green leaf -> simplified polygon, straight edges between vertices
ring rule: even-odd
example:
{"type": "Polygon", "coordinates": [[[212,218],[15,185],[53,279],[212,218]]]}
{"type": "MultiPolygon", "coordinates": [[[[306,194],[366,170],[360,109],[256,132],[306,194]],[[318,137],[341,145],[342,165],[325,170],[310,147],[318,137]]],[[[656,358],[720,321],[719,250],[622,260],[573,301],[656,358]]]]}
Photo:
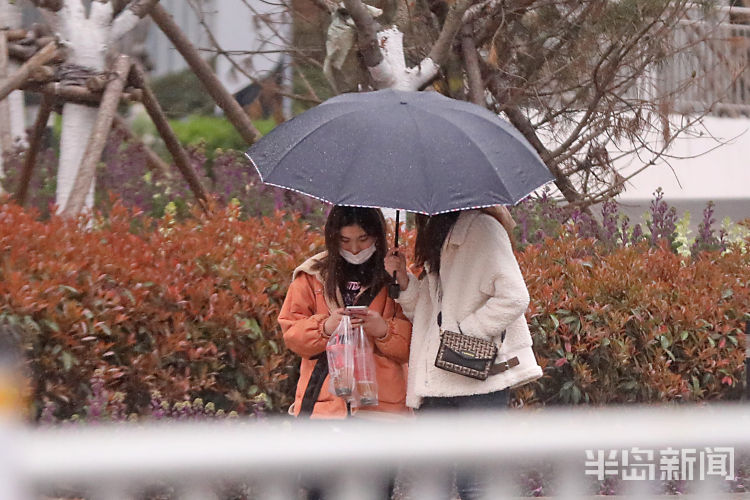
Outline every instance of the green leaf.
{"type": "Polygon", "coordinates": [[[41,322],[57,333],[60,333],[60,329],[57,323],[51,320],[45,319],[44,318],[41,322]]]}
{"type": "Polygon", "coordinates": [[[242,372],[237,372],[235,376],[235,379],[237,383],[237,385],[240,390],[244,390],[247,384],[246,378],[242,372]]]}
{"type": "Polygon", "coordinates": [[[107,336],[111,336],[112,334],[111,330],[106,323],[102,322],[101,322],[96,325],[96,326],[102,330],[107,336]]]}
{"type": "Polygon", "coordinates": [[[581,398],[581,393],[580,389],[576,386],[572,386],[572,400],[574,404],[578,404],[580,402],[581,398]]]}
{"type": "Polygon", "coordinates": [[[81,293],[80,291],[75,288],[72,287],[67,285],[60,285],[59,288],[60,290],[67,291],[75,295],[80,295],[81,293]]]}
{"type": "Polygon", "coordinates": [[[569,315],[571,316],[567,316],[563,319],[563,323],[568,324],[570,324],[575,322],[579,320],[577,316],[573,315],[569,315]]]}
{"type": "Polygon", "coordinates": [[[637,382],[633,380],[631,380],[620,384],[620,388],[627,390],[631,390],[637,387],[637,382]]]}
{"type": "Polygon", "coordinates": [[[134,296],[130,290],[126,289],[125,289],[123,293],[130,301],[132,305],[136,305],[136,301],[134,296]]]}
{"type": "Polygon", "coordinates": [[[554,325],[554,329],[558,329],[560,324],[560,323],[556,315],[554,314],[550,314],[550,318],[552,321],[554,325]]]}
{"type": "Polygon", "coordinates": [[[65,372],[70,371],[70,370],[73,364],[76,363],[77,365],[77,361],[75,357],[67,351],[62,352],[62,359],[65,372]]]}
{"type": "Polygon", "coordinates": [[[277,343],[273,340],[269,340],[268,342],[275,354],[279,354],[280,350],[277,343]]]}
{"type": "Polygon", "coordinates": [[[725,289],[722,293],[722,299],[727,299],[732,297],[733,295],[734,294],[732,289],[725,289]]]}
{"type": "Polygon", "coordinates": [[[670,347],[671,343],[670,339],[665,335],[660,335],[660,337],[659,337],[662,348],[666,350],[670,347]]]}
{"type": "Polygon", "coordinates": [[[250,339],[255,340],[262,337],[263,332],[260,326],[255,318],[247,318],[239,317],[237,318],[240,328],[243,330],[249,331],[248,336],[250,339]]]}

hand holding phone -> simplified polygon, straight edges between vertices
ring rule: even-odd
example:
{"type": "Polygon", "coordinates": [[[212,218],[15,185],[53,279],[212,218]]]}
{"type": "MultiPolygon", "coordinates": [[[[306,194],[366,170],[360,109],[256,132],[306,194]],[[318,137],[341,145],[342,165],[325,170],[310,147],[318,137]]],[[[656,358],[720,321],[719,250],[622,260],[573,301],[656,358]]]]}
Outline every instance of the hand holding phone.
{"type": "Polygon", "coordinates": [[[384,337],[387,333],[387,324],[380,314],[376,311],[370,309],[366,306],[349,306],[345,308],[347,314],[352,318],[351,322],[354,327],[363,327],[365,334],[371,337],[378,338],[384,337]]]}

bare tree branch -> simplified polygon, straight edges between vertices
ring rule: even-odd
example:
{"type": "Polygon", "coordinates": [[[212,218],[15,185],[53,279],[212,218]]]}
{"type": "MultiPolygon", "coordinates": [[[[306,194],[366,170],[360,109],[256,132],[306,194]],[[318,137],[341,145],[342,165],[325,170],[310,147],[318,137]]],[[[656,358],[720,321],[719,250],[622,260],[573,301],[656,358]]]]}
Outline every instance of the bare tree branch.
{"type": "MultiPolygon", "coordinates": [[[[36,92],[50,97],[59,98],[60,100],[82,104],[93,104],[97,105],[101,102],[102,96],[102,92],[93,92],[85,87],[78,85],[65,85],[58,82],[43,83],[31,82],[27,82],[20,87],[21,90],[36,92]]],[[[141,102],[141,93],[139,89],[130,88],[120,94],[122,102],[141,102]]]]}
{"type": "Polygon", "coordinates": [[[39,8],[47,10],[54,12],[61,10],[64,4],[64,0],[29,0],[32,4],[39,8]]]}
{"type": "Polygon", "coordinates": [[[170,169],[168,164],[156,153],[152,149],[137,138],[123,118],[115,114],[113,126],[123,134],[126,141],[136,144],[143,149],[146,156],[147,166],[151,169],[166,177],[170,177],[170,169]]]}
{"type": "Polygon", "coordinates": [[[130,4],[129,8],[137,18],[144,18],[159,1],[160,0],[137,0],[130,4]]]}
{"type": "MultiPolygon", "coordinates": [[[[543,159],[549,152],[540,141],[529,121],[516,106],[505,107],[505,112],[511,122],[529,141],[543,159]]],[[[575,202],[580,200],[581,196],[570,181],[557,166],[548,166],[555,179],[556,186],[569,202],[575,202]]]]}
{"type": "Polygon", "coordinates": [[[210,67],[200,56],[192,44],[176,24],[169,13],[160,5],[156,3],[150,13],[155,22],[180,52],[213,99],[224,111],[228,119],[235,127],[246,142],[251,145],[261,134],[253,125],[248,116],[234,98],[226,90],[210,67]]]}
{"type": "Polygon", "coordinates": [[[465,24],[462,29],[462,49],[463,61],[467,76],[469,93],[469,100],[475,104],[484,105],[484,93],[485,91],[483,82],[477,53],[473,38],[473,30],[470,24],[465,24]]]}
{"type": "Polygon", "coordinates": [[[358,34],[357,42],[363,59],[365,64],[368,68],[376,67],[383,61],[383,57],[377,37],[377,33],[380,29],[380,26],[369,13],[361,0],[342,0],[357,28],[358,34]]]}
{"type": "Polygon", "coordinates": [[[173,158],[175,163],[204,211],[207,211],[207,196],[201,183],[192,167],[188,156],[171,127],[153,92],[147,83],[145,73],[140,66],[136,63],[131,74],[131,80],[143,91],[143,104],[156,128],[173,158]]]}
{"type": "Polygon", "coordinates": [[[7,78],[0,82],[0,100],[4,99],[14,90],[18,89],[34,69],[44,64],[54,58],[57,54],[57,43],[51,42],[38,52],[15,72],[7,78]]]}
{"type": "Polygon", "coordinates": [[[112,23],[108,39],[110,44],[121,39],[126,34],[133,30],[140,20],[149,13],[153,6],[157,4],[159,0],[135,0],[128,5],[128,8],[123,10],[117,14],[112,23]]]}
{"type": "Polygon", "coordinates": [[[446,61],[449,55],[452,44],[456,34],[461,27],[464,14],[470,5],[472,0],[457,0],[451,7],[447,15],[438,39],[433,46],[428,56],[437,66],[442,66],[446,61]]]}
{"type": "Polygon", "coordinates": [[[22,172],[20,177],[18,189],[15,196],[18,204],[22,206],[25,204],[30,183],[37,155],[41,148],[42,137],[47,126],[47,123],[53,107],[54,99],[48,95],[43,95],[36,119],[32,128],[29,144],[25,154],[22,172]]]}

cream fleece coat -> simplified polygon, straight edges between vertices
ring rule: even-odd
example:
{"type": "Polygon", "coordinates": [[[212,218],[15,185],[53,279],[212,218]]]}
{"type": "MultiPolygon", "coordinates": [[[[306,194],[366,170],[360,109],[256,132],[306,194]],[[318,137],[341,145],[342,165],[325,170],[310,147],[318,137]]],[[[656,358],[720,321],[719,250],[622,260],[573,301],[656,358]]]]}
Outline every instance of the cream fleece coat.
{"type": "Polygon", "coordinates": [[[540,377],[542,373],[532,350],[532,341],[524,315],[529,301],[529,295],[505,229],[491,216],[476,210],[462,212],[443,246],[440,264],[440,278],[429,272],[420,280],[410,274],[408,288],[402,292],[398,301],[413,324],[410,353],[406,404],[413,408],[419,408],[423,397],[446,397],[489,393],[529,382],[540,377]],[[441,308],[443,329],[459,332],[459,322],[463,333],[486,339],[493,339],[499,348],[498,363],[518,356],[519,365],[481,381],[439,369],[434,364],[440,341],[440,330],[437,323],[437,316],[441,308]],[[440,298],[440,280],[442,285],[442,305],[440,298]]]}

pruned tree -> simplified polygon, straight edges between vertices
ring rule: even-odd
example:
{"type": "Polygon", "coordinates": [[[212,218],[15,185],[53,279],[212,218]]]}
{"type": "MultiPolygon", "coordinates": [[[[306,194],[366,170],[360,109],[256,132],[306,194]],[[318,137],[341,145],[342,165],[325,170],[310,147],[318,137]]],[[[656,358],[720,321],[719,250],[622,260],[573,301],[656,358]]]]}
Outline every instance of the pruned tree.
{"type": "MultiPolygon", "coordinates": [[[[306,30],[307,35],[288,42],[287,48],[297,69],[297,86],[305,89],[300,97],[309,102],[320,102],[322,96],[353,87],[333,81],[327,89],[310,84],[310,75],[326,67],[329,82],[333,62],[341,65],[339,70],[357,78],[356,86],[362,89],[397,88],[417,91],[430,87],[459,99],[471,100],[501,114],[514,124],[537,150],[554,176],[558,192],[570,203],[582,208],[619,194],[628,179],[615,168],[620,158],[637,156],[643,168],[669,159],[669,147],[678,136],[690,133],[746,67],[727,56],[728,46],[720,31],[722,11],[684,0],[559,0],[523,0],[511,3],[505,0],[374,0],[369,8],[360,0],[296,0],[285,5],[297,20],[297,31],[306,30]],[[331,36],[340,36],[347,26],[354,31],[356,58],[349,58],[348,68],[340,49],[330,54],[331,36]],[[684,96],[701,91],[701,97],[686,108],[684,96]],[[679,71],[665,72],[679,61],[686,65],[679,71]],[[311,44],[310,32],[318,32],[319,45],[311,44]],[[374,18],[370,7],[378,7],[383,15],[374,18]]],[[[222,54],[226,57],[244,57],[248,54],[222,54]]],[[[353,36],[350,31],[343,36],[345,42],[353,36]]]]}
{"type": "MultiPolygon", "coordinates": [[[[61,42],[67,49],[67,58],[61,69],[63,85],[82,81],[94,74],[104,72],[107,68],[106,54],[110,47],[137,25],[138,21],[145,16],[158,0],[96,0],[85,2],[78,0],[32,0],[36,6],[46,11],[47,18],[58,32],[61,42]]],[[[94,132],[98,111],[97,107],[67,101],[62,108],[62,126],[56,197],[59,212],[65,211],[80,169],[89,140],[94,132]]],[[[89,209],[93,207],[95,177],[91,177],[90,184],[84,188],[88,191],[85,204],[89,209]]]]}
{"type": "MultiPolygon", "coordinates": [[[[116,114],[119,103],[140,101],[154,124],[174,162],[203,209],[208,210],[207,195],[191,165],[189,157],[177,138],[151,88],[143,66],[142,47],[129,47],[124,51],[118,42],[135,29],[140,29],[130,40],[143,40],[143,19],[147,14],[172,42],[229,120],[249,145],[260,135],[240,105],[224,87],[208,64],[175,22],[171,15],[154,0],[30,0],[42,13],[47,24],[27,30],[0,30],[0,42],[12,36],[13,43],[0,49],[0,54],[11,55],[24,63],[0,81],[0,106],[7,103],[7,96],[19,89],[41,93],[42,99],[24,159],[15,197],[20,204],[24,203],[46,123],[52,111],[62,112],[62,128],[56,198],[59,214],[73,216],[92,208],[97,166],[112,126],[124,129],[125,136],[135,140],[126,123],[116,114]]],[[[168,166],[144,144],[147,156],[147,167],[165,172],[168,166]]]]}

